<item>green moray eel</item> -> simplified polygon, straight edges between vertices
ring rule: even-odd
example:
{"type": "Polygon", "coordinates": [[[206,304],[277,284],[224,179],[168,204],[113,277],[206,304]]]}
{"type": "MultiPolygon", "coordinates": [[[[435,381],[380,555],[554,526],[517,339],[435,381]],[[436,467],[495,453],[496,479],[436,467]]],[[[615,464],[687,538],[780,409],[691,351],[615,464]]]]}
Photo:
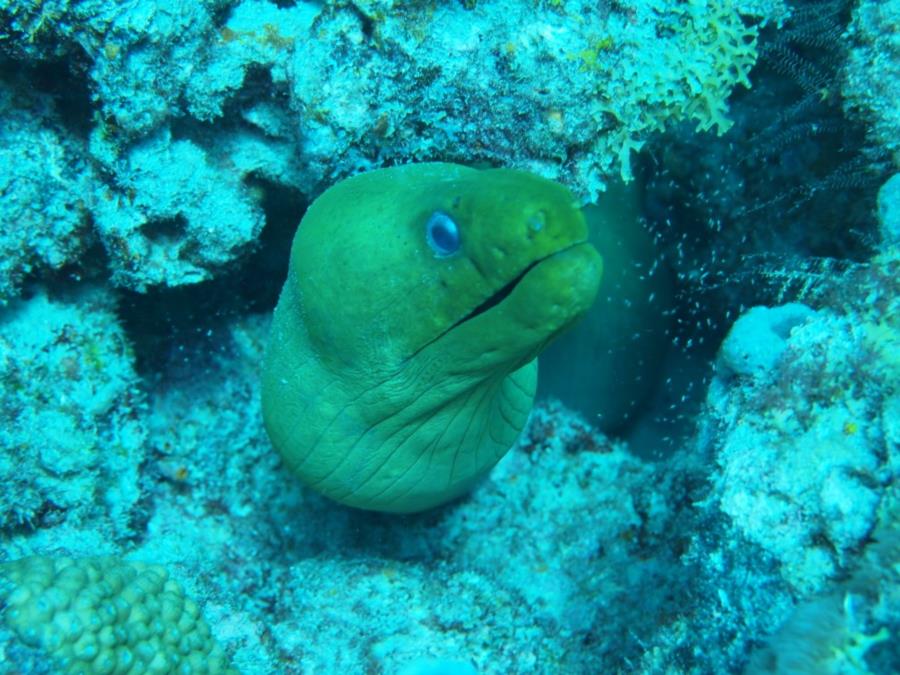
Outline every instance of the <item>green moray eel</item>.
{"type": "Polygon", "coordinates": [[[422,163],[377,170],[351,177],[326,190],[307,210],[292,244],[288,276],[275,311],[262,376],[263,417],[270,439],[290,469],[308,486],[339,502],[358,508],[401,513],[418,512],[446,502],[468,491],[512,447],[529,414],[535,394],[538,352],[589,308],[597,292],[602,270],[601,256],[587,241],[586,223],[571,193],[564,186],[525,172],[505,169],[480,170],[448,163],[422,163]]]}

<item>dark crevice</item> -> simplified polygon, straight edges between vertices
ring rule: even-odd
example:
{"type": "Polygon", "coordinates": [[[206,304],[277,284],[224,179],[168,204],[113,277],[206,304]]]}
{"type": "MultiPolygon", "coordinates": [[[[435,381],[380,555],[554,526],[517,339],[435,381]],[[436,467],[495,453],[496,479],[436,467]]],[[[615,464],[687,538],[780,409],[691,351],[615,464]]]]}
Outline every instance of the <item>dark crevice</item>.
{"type": "Polygon", "coordinates": [[[93,112],[88,75],[75,53],[66,58],[54,59],[33,63],[0,55],[0,79],[20,97],[17,106],[24,100],[26,107],[31,107],[44,123],[57,124],[69,131],[76,139],[86,139],[91,129],[93,112]],[[42,109],[42,102],[52,102],[51,111],[42,109]]]}
{"type": "Polygon", "coordinates": [[[216,352],[229,349],[229,327],[236,318],[251,313],[269,313],[274,306],[287,275],[291,239],[306,207],[306,201],[296,190],[269,182],[251,175],[245,182],[260,194],[260,203],[266,216],[266,225],[252,250],[220,272],[214,279],[200,283],[172,288],[155,287],[144,293],[119,290],[119,315],[133,343],[138,371],[144,376],[158,376],[161,372],[171,379],[188,377],[209,367],[216,352]]]}
{"type": "Polygon", "coordinates": [[[173,244],[185,238],[187,229],[187,220],[183,215],[179,214],[172,217],[152,220],[139,227],[142,233],[148,240],[154,243],[161,244],[173,244]]]}

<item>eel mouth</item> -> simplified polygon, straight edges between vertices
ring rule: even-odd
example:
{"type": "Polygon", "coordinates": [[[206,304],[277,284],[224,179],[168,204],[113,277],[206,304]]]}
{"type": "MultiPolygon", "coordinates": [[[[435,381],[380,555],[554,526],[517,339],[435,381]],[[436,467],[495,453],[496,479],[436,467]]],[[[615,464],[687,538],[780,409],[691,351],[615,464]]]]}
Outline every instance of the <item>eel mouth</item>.
{"type": "Polygon", "coordinates": [[[500,304],[511,295],[526,276],[534,269],[548,260],[573,248],[588,243],[584,240],[577,241],[533,261],[526,266],[513,278],[493,293],[481,303],[429,341],[417,349],[409,358],[413,357],[427,347],[436,342],[463,324],[470,321],[487,312],[500,304]]]}
{"type": "Polygon", "coordinates": [[[532,262],[527,266],[515,277],[504,285],[476,307],[449,327],[445,333],[450,331],[462,324],[473,319],[498,305],[510,295],[525,276],[540,263],[558,253],[558,251],[532,262]]]}
{"type": "Polygon", "coordinates": [[[477,317],[503,302],[508,297],[509,297],[526,275],[538,266],[548,260],[586,243],[586,240],[577,241],[533,261],[524,268],[512,279],[464,316],[458,320],[442,333],[442,335],[453,330],[460,325],[477,317]]]}

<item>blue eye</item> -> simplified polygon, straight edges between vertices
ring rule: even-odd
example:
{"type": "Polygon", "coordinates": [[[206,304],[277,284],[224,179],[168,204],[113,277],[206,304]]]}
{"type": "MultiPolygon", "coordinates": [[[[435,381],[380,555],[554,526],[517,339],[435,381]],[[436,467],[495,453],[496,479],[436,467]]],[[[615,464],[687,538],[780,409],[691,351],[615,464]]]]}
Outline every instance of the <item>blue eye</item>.
{"type": "Polygon", "coordinates": [[[460,246],[460,234],[458,226],[450,216],[440,211],[435,211],[429,218],[426,224],[426,237],[428,244],[437,257],[446,257],[456,252],[460,246]]]}

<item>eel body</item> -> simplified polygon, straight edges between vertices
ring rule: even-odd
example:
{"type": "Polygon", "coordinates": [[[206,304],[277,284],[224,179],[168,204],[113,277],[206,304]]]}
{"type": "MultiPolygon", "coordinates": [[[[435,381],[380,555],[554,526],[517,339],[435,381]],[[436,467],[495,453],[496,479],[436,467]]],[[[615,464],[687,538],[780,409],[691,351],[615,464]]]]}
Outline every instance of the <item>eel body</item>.
{"type": "Polygon", "coordinates": [[[590,308],[600,281],[603,260],[588,240],[585,222],[572,194],[562,185],[525,172],[505,169],[480,170],[448,163],[422,163],[382,169],[351,177],[331,187],[311,204],[300,224],[291,249],[288,276],[274,314],[262,377],[263,416],[270,439],[288,466],[306,485],[341,503],[360,508],[399,513],[421,511],[448,501],[468,491],[511,448],[527,419],[535,395],[538,353],[590,308]]]}
{"type": "MultiPolygon", "coordinates": [[[[577,325],[551,344],[540,356],[538,398],[555,397],[607,434],[629,435],[632,450],[649,442],[632,436],[636,422],[649,407],[661,382],[674,373],[668,358],[673,310],[673,279],[649,232],[641,224],[641,184],[635,181],[628,185],[611,183],[596,204],[583,206],[591,244],[603,253],[604,266],[602,288],[591,308],[577,325]]],[[[646,450],[659,450],[654,438],[646,450]]]]}

